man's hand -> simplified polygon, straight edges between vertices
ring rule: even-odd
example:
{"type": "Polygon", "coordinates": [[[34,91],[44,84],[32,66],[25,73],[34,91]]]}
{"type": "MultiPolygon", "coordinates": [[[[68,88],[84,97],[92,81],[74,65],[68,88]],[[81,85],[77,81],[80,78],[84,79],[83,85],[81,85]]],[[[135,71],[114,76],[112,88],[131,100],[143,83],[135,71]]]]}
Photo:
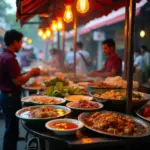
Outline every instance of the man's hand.
{"type": "Polygon", "coordinates": [[[33,68],[30,73],[31,76],[36,76],[40,75],[40,69],[38,68],[33,68]]]}

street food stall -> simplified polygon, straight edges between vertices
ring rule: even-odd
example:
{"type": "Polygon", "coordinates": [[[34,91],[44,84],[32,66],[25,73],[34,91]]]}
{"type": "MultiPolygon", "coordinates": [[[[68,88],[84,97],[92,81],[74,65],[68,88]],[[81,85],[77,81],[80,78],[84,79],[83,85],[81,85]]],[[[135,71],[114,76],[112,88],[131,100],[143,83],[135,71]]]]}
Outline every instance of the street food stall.
{"type": "MultiPolygon", "coordinates": [[[[126,6],[125,35],[125,80],[119,77],[112,77],[112,79],[106,79],[103,81],[97,81],[96,79],[92,79],[87,83],[76,83],[70,80],[70,75],[63,74],[59,75],[48,81],[45,81],[41,84],[44,95],[29,96],[21,100],[24,102],[30,102],[33,106],[25,107],[15,113],[17,117],[22,120],[23,127],[31,134],[35,136],[36,144],[37,142],[42,149],[51,149],[49,148],[57,149],[61,147],[65,149],[70,148],[95,148],[116,146],[124,146],[128,149],[132,145],[139,143],[140,144],[144,143],[147,144],[150,138],[150,126],[146,121],[150,122],[149,118],[150,116],[150,105],[146,102],[150,99],[150,95],[136,91],[137,83],[133,82],[133,69],[134,29],[134,24],[135,8],[136,2],[133,0],[94,0],[90,1],[86,0],[79,0],[75,1],[71,0],[54,1],[48,0],[39,0],[35,1],[25,0],[17,0],[17,17],[20,21],[21,25],[23,25],[29,21],[29,19],[38,14],[40,17],[40,34],[46,33],[48,28],[43,29],[41,24],[51,24],[51,29],[54,33],[56,30],[56,22],[64,19],[65,23],[61,29],[63,33],[63,48],[64,50],[65,30],[74,29],[74,52],[76,55],[76,47],[77,27],[78,25],[82,25],[93,19],[107,14],[113,10],[117,10],[121,7],[126,6]],[[132,107],[137,109],[136,114],[139,117],[135,117],[135,112],[134,113],[132,107]],[[112,108],[108,106],[118,106],[112,108]],[[101,110],[103,108],[110,111],[101,110]],[[126,115],[124,107],[126,108],[126,115]]],[[[82,77],[76,74],[76,56],[74,55],[74,76],[82,77]]],[[[34,84],[30,85],[26,84],[24,87],[30,90],[34,84]]],[[[32,24],[35,22],[30,22],[28,23],[32,24]]],[[[141,0],[137,0],[138,3],[141,0]]],[[[87,77],[83,77],[84,80],[87,77]]]]}

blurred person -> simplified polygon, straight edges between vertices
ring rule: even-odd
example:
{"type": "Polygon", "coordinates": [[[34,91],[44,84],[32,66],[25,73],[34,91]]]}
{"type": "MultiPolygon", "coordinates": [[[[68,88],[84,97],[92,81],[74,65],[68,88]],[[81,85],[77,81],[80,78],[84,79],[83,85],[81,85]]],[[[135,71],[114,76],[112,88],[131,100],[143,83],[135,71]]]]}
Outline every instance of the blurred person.
{"type": "Polygon", "coordinates": [[[66,54],[66,61],[67,65],[72,65],[74,61],[74,55],[73,48],[69,49],[71,50],[66,54]]]}
{"type": "Polygon", "coordinates": [[[30,78],[30,77],[39,75],[40,71],[38,68],[35,68],[31,70],[31,71],[24,75],[21,75],[21,73],[19,65],[15,55],[21,48],[22,44],[23,34],[15,30],[10,30],[5,33],[4,39],[6,47],[2,53],[0,55],[0,102],[0,106],[2,109],[5,121],[5,130],[3,142],[3,150],[17,150],[17,143],[19,132],[19,123],[17,118],[15,115],[16,111],[20,109],[21,107],[21,89],[22,85],[26,83],[30,78]]]}
{"type": "Polygon", "coordinates": [[[67,71],[72,72],[73,70],[74,56],[73,48],[69,49],[71,50],[66,54],[66,63],[65,68],[66,66],[67,71]]]}
{"type": "Polygon", "coordinates": [[[140,47],[141,56],[142,55],[143,56],[145,63],[146,66],[150,65],[150,53],[148,51],[147,47],[143,45],[140,47]]]}
{"type": "Polygon", "coordinates": [[[42,60],[42,62],[44,62],[46,64],[52,66],[50,67],[60,68],[61,64],[60,63],[61,61],[60,60],[59,53],[57,49],[54,48],[49,51],[51,56],[52,57],[50,61],[49,61],[42,60]]]}
{"type": "Polygon", "coordinates": [[[134,69],[135,71],[134,76],[134,80],[139,82],[141,84],[143,81],[144,74],[145,68],[145,63],[144,58],[141,54],[140,50],[137,50],[133,53],[135,54],[134,65],[134,69]]]}
{"type": "Polygon", "coordinates": [[[77,50],[76,55],[76,72],[79,73],[87,74],[88,72],[88,67],[91,63],[91,60],[89,52],[85,51],[83,48],[83,43],[81,42],[77,42],[76,45],[76,52],[77,50]]]}
{"type": "Polygon", "coordinates": [[[107,58],[103,66],[100,70],[95,71],[91,71],[87,74],[90,76],[106,77],[113,76],[117,76],[117,75],[121,76],[122,74],[122,61],[120,57],[115,51],[115,43],[113,39],[106,39],[106,40],[102,42],[102,46],[104,53],[107,57],[107,58]]]}
{"type": "Polygon", "coordinates": [[[26,49],[24,48],[23,48],[21,53],[20,54],[20,62],[21,68],[28,67],[30,64],[28,53],[26,49]]]}

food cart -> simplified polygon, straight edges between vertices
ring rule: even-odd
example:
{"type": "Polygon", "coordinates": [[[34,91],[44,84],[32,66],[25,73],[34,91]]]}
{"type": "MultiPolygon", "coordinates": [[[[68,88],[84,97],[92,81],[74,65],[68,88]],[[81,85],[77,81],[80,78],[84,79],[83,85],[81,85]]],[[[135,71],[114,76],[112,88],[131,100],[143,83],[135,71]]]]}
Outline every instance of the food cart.
{"type": "MultiPolygon", "coordinates": [[[[49,21],[58,15],[62,16],[62,11],[64,11],[63,5],[71,5],[73,10],[73,23],[65,24],[65,28],[63,28],[63,40],[65,40],[65,30],[74,29],[74,54],[76,54],[76,48],[77,26],[82,25],[94,18],[99,17],[103,15],[107,15],[110,12],[124,6],[126,7],[125,31],[125,75],[124,75],[127,80],[127,89],[126,112],[131,114],[132,106],[132,93],[133,81],[132,83],[133,77],[133,66],[134,34],[134,25],[135,9],[136,1],[133,0],[110,0],[106,1],[100,0],[96,0],[90,1],[90,7],[89,11],[85,14],[79,14],[76,10],[76,1],[68,0],[57,1],[39,0],[33,2],[25,0],[17,0],[17,16],[20,21],[21,25],[27,23],[30,18],[37,14],[41,15],[40,16],[42,22],[43,18],[47,18],[46,20],[49,21]],[[50,14],[48,18],[46,14],[50,14]]],[[[88,134],[88,132],[79,132],[79,135],[75,137],[69,137],[71,138],[65,137],[61,138],[54,135],[42,128],[38,129],[26,124],[23,124],[24,128],[32,134],[38,137],[42,140],[44,139],[44,144],[48,140],[56,140],[55,145],[56,147],[57,140],[63,143],[66,147],[79,148],[79,146],[83,146],[85,148],[89,147],[98,146],[98,149],[102,145],[111,144],[118,145],[122,144],[125,145],[128,141],[129,145],[132,143],[137,143],[139,139],[127,140],[113,138],[109,138],[101,137],[96,134],[88,134]]],[[[74,55],[74,75],[76,75],[76,55],[74,55]]],[[[145,138],[145,139],[149,139],[149,136],[145,138]]],[[[64,43],[63,48],[64,50],[64,43]]]]}

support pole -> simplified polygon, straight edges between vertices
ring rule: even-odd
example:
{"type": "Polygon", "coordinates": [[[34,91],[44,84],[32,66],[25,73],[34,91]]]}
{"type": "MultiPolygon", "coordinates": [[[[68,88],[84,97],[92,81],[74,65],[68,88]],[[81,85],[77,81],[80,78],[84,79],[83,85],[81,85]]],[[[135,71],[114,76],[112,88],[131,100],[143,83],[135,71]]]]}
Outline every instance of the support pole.
{"type": "Polygon", "coordinates": [[[76,77],[76,47],[77,33],[77,19],[76,12],[74,9],[74,16],[73,14],[74,20],[74,27],[73,25],[74,31],[74,77],[76,77]]]}
{"type": "Polygon", "coordinates": [[[128,59],[127,55],[128,51],[127,53],[128,47],[128,36],[129,22],[129,0],[126,0],[125,11],[125,15],[124,30],[124,80],[127,80],[127,69],[128,71],[127,66],[127,61],[128,63],[127,57],[128,59]]]}
{"type": "Polygon", "coordinates": [[[58,43],[57,47],[59,51],[60,49],[60,31],[57,31],[57,45],[58,43]]]}
{"type": "Polygon", "coordinates": [[[63,64],[63,72],[65,70],[65,66],[64,68],[65,64],[65,26],[64,29],[62,31],[62,47],[64,59],[63,64]]]}
{"type": "Polygon", "coordinates": [[[129,38],[128,42],[129,40],[128,45],[128,62],[127,66],[128,64],[127,68],[128,68],[127,79],[128,83],[127,81],[127,93],[126,108],[127,113],[130,113],[132,109],[132,96],[133,80],[133,60],[134,44],[134,29],[135,13],[135,8],[136,4],[135,0],[129,0],[129,29],[128,40],[129,38]]]}

